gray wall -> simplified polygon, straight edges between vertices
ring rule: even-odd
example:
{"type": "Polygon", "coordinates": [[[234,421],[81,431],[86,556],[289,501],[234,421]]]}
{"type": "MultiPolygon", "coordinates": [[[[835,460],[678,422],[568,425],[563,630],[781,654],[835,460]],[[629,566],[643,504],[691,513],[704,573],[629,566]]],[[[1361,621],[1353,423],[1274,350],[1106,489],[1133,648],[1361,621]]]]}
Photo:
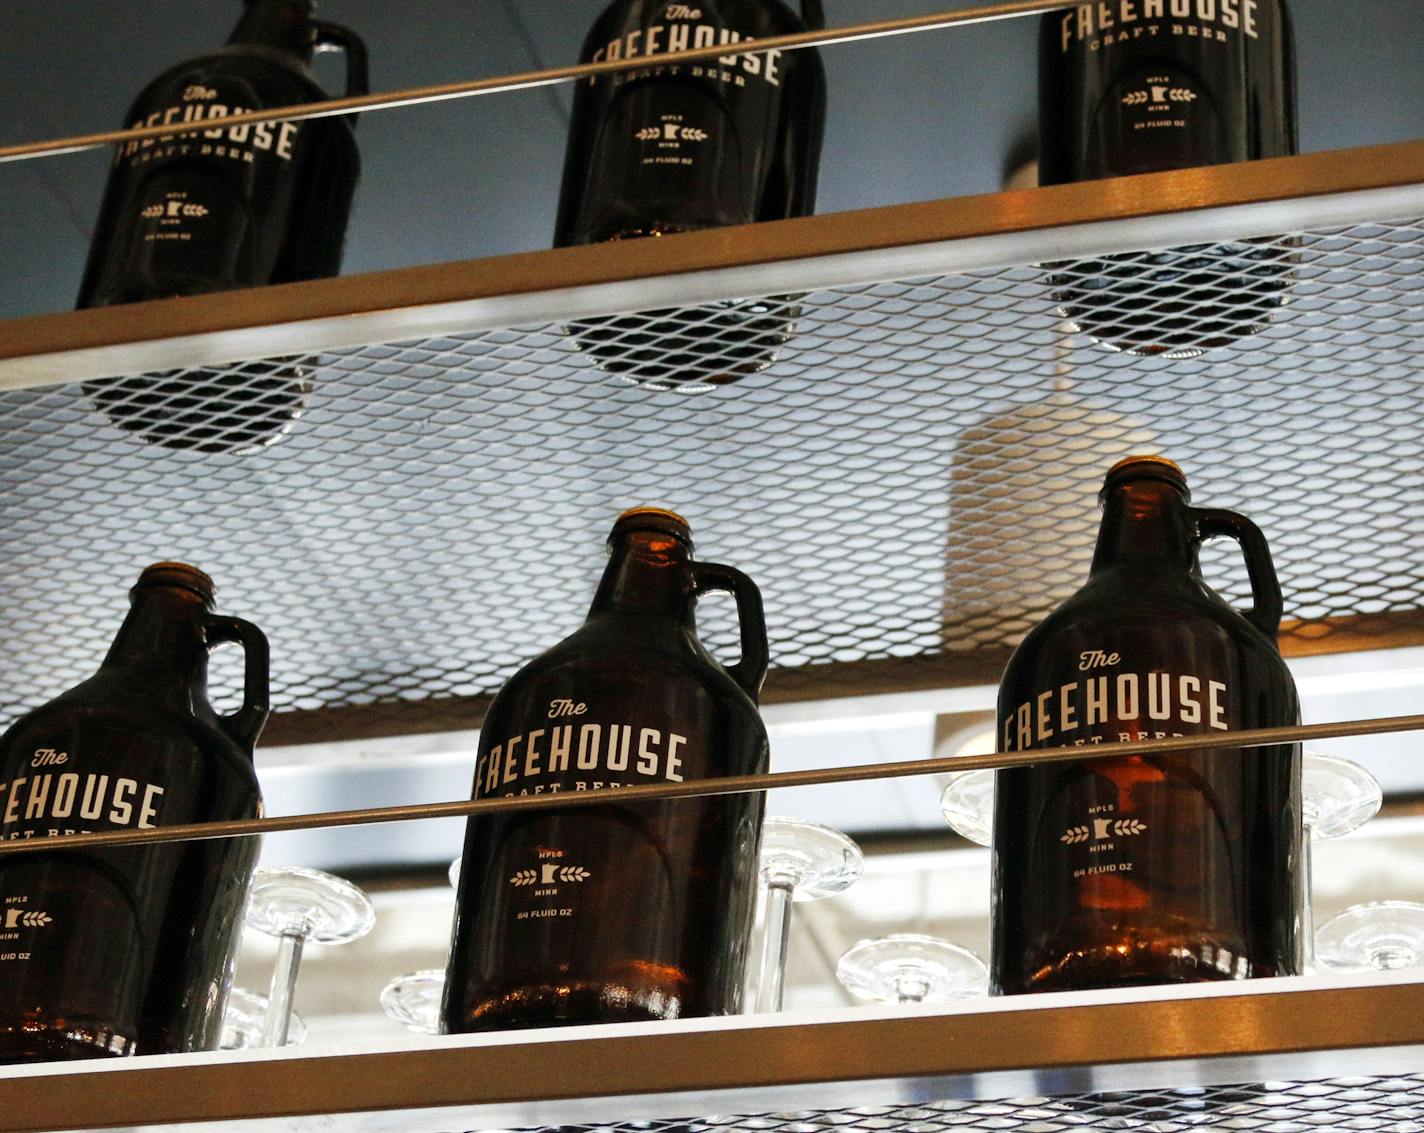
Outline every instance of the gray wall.
{"type": "MultiPolygon", "coordinates": [[[[1032,19],[826,48],[831,100],[819,211],[825,212],[997,190],[1009,153],[1032,138],[1035,109],[1032,19]]],[[[349,233],[345,269],[349,273],[542,248],[549,242],[562,162],[568,94],[562,87],[368,114],[359,127],[365,171],[349,233]]],[[[1,0],[0,144],[117,127],[133,95],[160,70],[222,44],[241,6],[230,0],[1,0]]],[[[1311,151],[1424,137],[1424,4],[1417,0],[1293,0],[1300,60],[1302,145],[1311,151]]],[[[605,0],[327,0],[320,15],[356,28],[368,42],[377,90],[493,75],[571,61],[605,0]]],[[[72,305],[105,177],[107,154],[89,153],[0,166],[0,318],[63,309],[72,305]]],[[[830,20],[839,23],[963,7],[963,0],[826,0],[830,20]]]]}

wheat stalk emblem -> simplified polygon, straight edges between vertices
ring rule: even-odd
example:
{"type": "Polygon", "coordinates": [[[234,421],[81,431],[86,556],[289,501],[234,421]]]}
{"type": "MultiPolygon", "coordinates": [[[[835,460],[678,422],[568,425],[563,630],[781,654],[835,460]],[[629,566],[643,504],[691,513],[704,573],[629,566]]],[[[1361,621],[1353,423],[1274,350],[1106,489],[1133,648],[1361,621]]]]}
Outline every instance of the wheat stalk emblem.
{"type": "Polygon", "coordinates": [[[516,886],[528,886],[536,883],[538,878],[538,874],[536,870],[530,869],[525,869],[516,872],[510,879],[510,883],[516,886]]]}
{"type": "Polygon", "coordinates": [[[1078,844],[1082,842],[1087,841],[1090,836],[1089,828],[1085,826],[1077,826],[1069,828],[1061,838],[1060,841],[1069,845],[1078,844]]]}

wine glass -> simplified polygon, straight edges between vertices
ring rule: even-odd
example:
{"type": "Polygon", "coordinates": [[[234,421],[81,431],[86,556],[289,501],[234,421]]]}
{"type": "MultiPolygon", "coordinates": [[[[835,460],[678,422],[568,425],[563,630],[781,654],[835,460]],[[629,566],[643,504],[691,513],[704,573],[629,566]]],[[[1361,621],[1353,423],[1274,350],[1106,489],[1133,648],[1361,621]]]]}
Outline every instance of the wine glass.
{"type": "Polygon", "coordinates": [[[380,1003],[387,1016],[411,1030],[423,1034],[438,1034],[441,1003],[443,992],[445,973],[443,969],[425,969],[397,976],[385,985],[380,994],[380,1003]]]}
{"type": "Polygon", "coordinates": [[[1301,890],[1302,925],[1305,943],[1305,964],[1307,972],[1316,966],[1317,941],[1313,922],[1312,899],[1313,842],[1340,837],[1357,829],[1377,813],[1382,803],[1382,790],[1376,778],[1358,762],[1319,752],[1305,752],[1302,761],[1302,820],[1303,824],[1301,890]]]}
{"type": "Polygon", "coordinates": [[[1362,765],[1352,760],[1319,752],[1306,752],[1303,757],[1302,787],[1304,824],[1317,840],[1332,839],[1354,831],[1375,815],[1382,804],[1382,789],[1377,779],[1362,765]]]}
{"type": "Polygon", "coordinates": [[[319,870],[289,866],[256,870],[245,919],[248,927],[278,939],[278,948],[264,1020],[262,1046],[282,1046],[287,1040],[292,1014],[292,999],[305,942],[311,940],[324,944],[346,943],[367,934],[375,924],[374,910],[369,899],[361,889],[341,878],[319,870]]]}
{"type": "Polygon", "coordinates": [[[984,994],[987,987],[987,969],[982,960],[972,951],[936,937],[917,934],[894,934],[860,941],[841,956],[836,969],[837,978],[850,993],[860,998],[885,1003],[932,1003],[984,994]]]}
{"type": "Polygon", "coordinates": [[[766,888],[764,943],[756,1001],[757,1012],[778,1012],[781,1008],[789,943],[792,902],[820,900],[845,891],[863,874],[863,855],[855,842],[845,835],[824,825],[797,819],[770,817],[763,824],[759,875],[766,888]]]}
{"type": "MultiPolygon", "coordinates": [[[[252,1048],[262,1045],[263,1026],[268,1004],[268,998],[242,987],[235,987],[230,990],[227,1008],[224,1015],[220,1049],[227,1050],[252,1048]]],[[[290,1016],[286,1045],[298,1045],[306,1039],[307,1027],[300,1015],[293,1011],[290,1016]]]]}
{"type": "Polygon", "coordinates": [[[1424,966],[1424,904],[1404,901],[1382,901],[1353,905],[1321,924],[1315,941],[1316,957],[1319,967],[1338,972],[1382,971],[1400,970],[1424,966]]]}
{"type": "Polygon", "coordinates": [[[949,773],[940,800],[941,813],[950,826],[963,837],[979,846],[991,845],[994,807],[995,770],[990,768],[949,773]]]}

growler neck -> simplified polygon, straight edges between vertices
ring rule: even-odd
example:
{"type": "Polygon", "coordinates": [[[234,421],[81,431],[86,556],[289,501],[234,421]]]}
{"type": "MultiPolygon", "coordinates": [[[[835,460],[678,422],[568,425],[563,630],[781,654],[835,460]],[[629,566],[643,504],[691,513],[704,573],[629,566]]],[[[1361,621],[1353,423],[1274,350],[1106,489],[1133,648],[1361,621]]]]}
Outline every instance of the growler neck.
{"type": "MultiPolygon", "coordinates": [[[[144,670],[160,683],[167,678],[175,685],[206,695],[207,653],[205,620],[210,611],[201,595],[180,586],[140,585],[133,591],[130,609],[104,661],[104,666],[144,670]]],[[[169,689],[154,688],[159,694],[169,689]]]]}
{"type": "Polygon", "coordinates": [[[1176,566],[1182,573],[1198,574],[1198,543],[1193,534],[1188,503],[1179,489],[1161,480],[1144,478],[1121,481],[1108,489],[1104,499],[1102,521],[1091,570],[1092,574],[1118,569],[1160,569],[1176,566]]]}
{"type": "Polygon", "coordinates": [[[618,535],[613,542],[610,557],[589,611],[589,619],[614,614],[631,614],[669,618],[693,625],[693,582],[690,568],[691,556],[688,546],[671,534],[650,530],[635,530],[618,535]]]}
{"type": "Polygon", "coordinates": [[[255,46],[273,49],[294,57],[306,66],[311,66],[314,54],[314,36],[311,22],[313,9],[312,0],[248,0],[243,15],[228,40],[228,46],[255,46]]]}

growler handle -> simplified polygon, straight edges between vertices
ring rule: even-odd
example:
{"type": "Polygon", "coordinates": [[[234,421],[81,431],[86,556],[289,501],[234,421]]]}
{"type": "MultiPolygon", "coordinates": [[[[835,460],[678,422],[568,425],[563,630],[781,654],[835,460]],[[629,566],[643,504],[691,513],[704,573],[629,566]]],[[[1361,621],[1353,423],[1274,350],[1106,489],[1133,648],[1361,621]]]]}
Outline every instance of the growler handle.
{"type": "Polygon", "coordinates": [[[316,52],[339,50],[345,54],[346,74],[346,98],[369,93],[368,55],[364,42],[356,33],[341,25],[315,19],[311,24],[313,31],[313,47],[316,52]]]}
{"type": "Polygon", "coordinates": [[[808,30],[816,31],[825,29],[826,24],[825,15],[821,0],[802,0],[801,6],[802,20],[808,30]]]}
{"type": "Polygon", "coordinates": [[[270,713],[269,688],[269,647],[266,637],[256,625],[234,617],[211,615],[206,619],[206,642],[209,652],[224,644],[239,644],[245,654],[243,705],[235,712],[217,717],[219,724],[242,746],[250,751],[254,747],[270,713]]]}
{"type": "Polygon", "coordinates": [[[1233,539],[1239,545],[1246,563],[1252,590],[1253,607],[1242,614],[1253,624],[1274,641],[1278,633],[1283,614],[1283,598],[1270,551],[1264,535],[1256,525],[1244,516],[1228,510],[1192,508],[1191,512],[1195,520],[1199,541],[1219,536],[1233,539]]]}
{"type": "Polygon", "coordinates": [[[725,667],[727,672],[753,699],[757,699],[769,665],[769,654],[762,600],[758,587],[748,576],[733,568],[713,563],[691,562],[694,597],[712,591],[729,592],[736,601],[739,622],[741,657],[735,665],[725,667]]]}

